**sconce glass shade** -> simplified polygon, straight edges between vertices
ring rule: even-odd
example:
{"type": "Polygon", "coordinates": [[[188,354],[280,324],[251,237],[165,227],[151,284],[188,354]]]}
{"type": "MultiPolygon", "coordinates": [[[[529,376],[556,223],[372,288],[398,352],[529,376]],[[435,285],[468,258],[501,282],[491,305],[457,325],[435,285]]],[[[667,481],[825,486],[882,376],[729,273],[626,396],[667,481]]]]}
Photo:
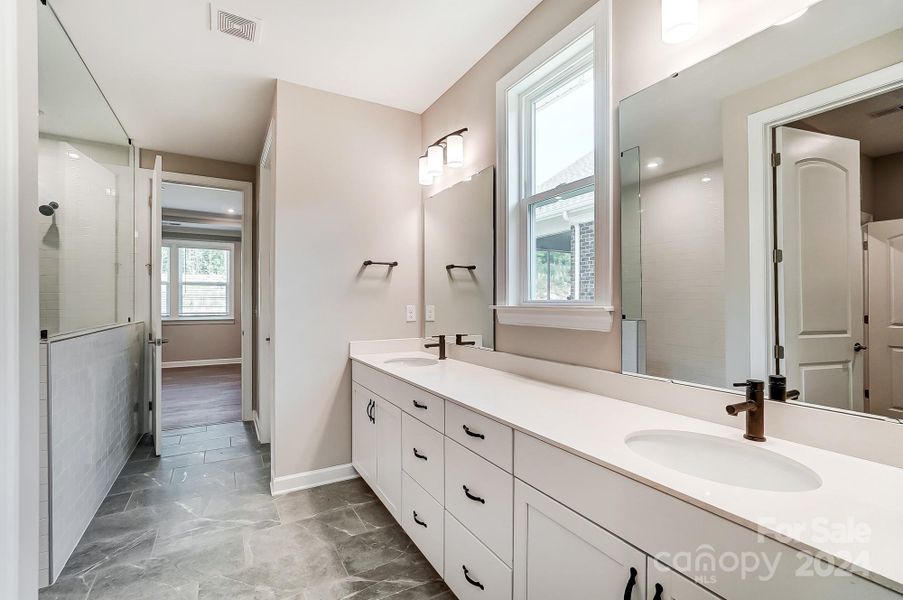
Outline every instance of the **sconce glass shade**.
{"type": "Polygon", "coordinates": [[[419,183],[422,185],[432,185],[434,178],[428,171],[428,158],[425,156],[419,158],[419,183]]]}
{"type": "Polygon", "coordinates": [[[673,44],[684,42],[697,33],[699,23],[698,8],[698,0],[662,0],[662,39],[664,43],[673,44]]]}
{"type": "Polygon", "coordinates": [[[450,135],[446,140],[446,161],[448,166],[454,168],[462,167],[464,163],[464,141],[462,135],[450,135]]]}
{"type": "Polygon", "coordinates": [[[430,176],[438,176],[442,174],[444,165],[444,155],[443,148],[438,145],[434,146],[430,146],[427,151],[427,171],[430,176]]]}

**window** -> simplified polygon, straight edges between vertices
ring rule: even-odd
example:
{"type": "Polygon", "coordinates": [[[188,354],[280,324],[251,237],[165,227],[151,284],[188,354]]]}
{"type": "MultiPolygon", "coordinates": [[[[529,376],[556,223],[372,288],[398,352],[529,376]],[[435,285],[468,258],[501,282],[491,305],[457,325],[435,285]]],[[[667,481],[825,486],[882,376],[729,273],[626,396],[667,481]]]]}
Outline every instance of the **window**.
{"type": "Polygon", "coordinates": [[[229,243],[207,242],[167,241],[162,250],[161,301],[163,316],[171,320],[233,319],[232,306],[233,302],[232,277],[234,245],[229,243]]]}
{"type": "Polygon", "coordinates": [[[609,213],[610,193],[610,127],[608,27],[611,6],[603,0],[547,43],[499,82],[497,93],[499,112],[499,196],[506,209],[498,211],[500,273],[498,307],[500,323],[516,308],[520,315],[546,315],[545,322],[514,324],[550,326],[567,321],[567,328],[606,330],[611,326],[611,221],[609,213]]]}

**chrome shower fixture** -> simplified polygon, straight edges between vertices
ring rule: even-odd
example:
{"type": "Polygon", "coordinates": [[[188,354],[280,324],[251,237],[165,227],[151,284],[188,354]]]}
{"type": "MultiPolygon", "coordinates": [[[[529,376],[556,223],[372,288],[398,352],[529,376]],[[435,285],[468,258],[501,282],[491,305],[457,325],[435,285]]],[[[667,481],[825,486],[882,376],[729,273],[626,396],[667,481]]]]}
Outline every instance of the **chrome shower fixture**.
{"type": "Polygon", "coordinates": [[[59,207],[59,203],[51,201],[49,204],[41,205],[38,209],[41,214],[45,216],[52,216],[59,207]]]}

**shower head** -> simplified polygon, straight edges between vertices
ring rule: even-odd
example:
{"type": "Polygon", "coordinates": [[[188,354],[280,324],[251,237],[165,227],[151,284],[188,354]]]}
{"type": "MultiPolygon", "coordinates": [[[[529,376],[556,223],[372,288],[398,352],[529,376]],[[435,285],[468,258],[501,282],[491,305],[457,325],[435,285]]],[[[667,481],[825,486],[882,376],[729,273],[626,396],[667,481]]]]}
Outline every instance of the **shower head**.
{"type": "Polygon", "coordinates": [[[38,209],[41,214],[45,216],[51,216],[55,214],[55,210],[59,208],[59,204],[56,202],[51,202],[45,205],[41,205],[38,209]]]}

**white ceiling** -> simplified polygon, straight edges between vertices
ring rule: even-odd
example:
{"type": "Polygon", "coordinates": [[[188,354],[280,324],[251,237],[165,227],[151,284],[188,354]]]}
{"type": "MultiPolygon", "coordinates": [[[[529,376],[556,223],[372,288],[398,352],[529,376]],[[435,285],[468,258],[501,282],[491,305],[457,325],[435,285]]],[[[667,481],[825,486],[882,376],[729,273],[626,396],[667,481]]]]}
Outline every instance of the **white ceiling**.
{"type": "Polygon", "coordinates": [[[270,112],[275,78],[421,113],[536,6],[540,0],[232,0],[217,3],[218,8],[263,20],[261,42],[256,44],[210,32],[207,0],[50,0],[133,141],[140,146],[250,164],[256,163],[270,112]]]}
{"type": "Polygon", "coordinates": [[[242,212],[243,193],[239,191],[165,182],[162,185],[161,206],[165,209],[203,213],[219,216],[240,216],[242,212]],[[229,212],[230,208],[233,212],[229,212]]]}

